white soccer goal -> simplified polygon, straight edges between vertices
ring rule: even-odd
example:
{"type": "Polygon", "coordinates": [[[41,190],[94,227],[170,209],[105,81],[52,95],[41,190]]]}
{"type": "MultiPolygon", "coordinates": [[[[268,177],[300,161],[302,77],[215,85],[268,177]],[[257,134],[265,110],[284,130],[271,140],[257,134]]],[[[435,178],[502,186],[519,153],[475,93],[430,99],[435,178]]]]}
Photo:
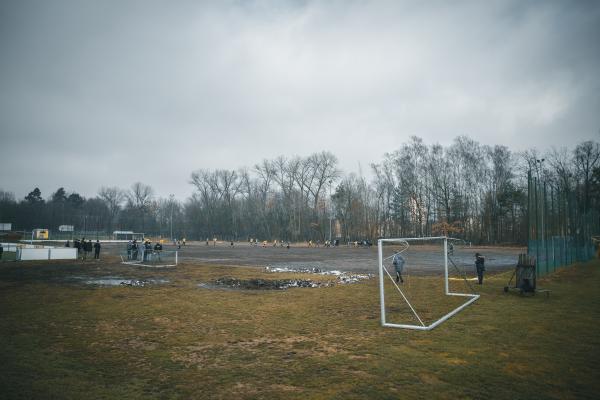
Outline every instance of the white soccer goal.
{"type": "Polygon", "coordinates": [[[142,248],[138,250],[130,250],[121,252],[120,256],[123,264],[153,267],[173,267],[178,265],[178,252],[169,250],[147,250],[142,248]]]}
{"type": "MultiPolygon", "coordinates": [[[[380,292],[381,320],[382,326],[387,327],[421,330],[430,330],[436,327],[477,300],[480,296],[474,293],[461,293],[452,291],[450,287],[448,256],[448,237],[442,236],[440,237],[416,238],[378,239],[378,257],[380,292]],[[443,267],[444,276],[443,287],[445,296],[453,296],[453,299],[464,297],[467,301],[457,306],[455,304],[453,309],[428,324],[420,315],[419,311],[412,302],[411,296],[407,295],[408,285],[398,284],[393,276],[392,260],[396,254],[408,254],[412,242],[424,247],[429,243],[437,245],[428,248],[435,255],[429,257],[430,263],[441,264],[435,267],[443,267]],[[420,324],[400,323],[391,323],[387,321],[386,309],[385,282],[386,275],[390,279],[400,296],[399,299],[407,305],[414,318],[420,324]],[[386,253],[384,256],[384,247],[386,247],[386,253]]],[[[466,276],[466,272],[461,272],[454,262],[450,260],[453,266],[459,274],[457,280],[464,280],[465,287],[471,287],[466,276]]],[[[408,259],[409,264],[413,261],[408,259]]]]}

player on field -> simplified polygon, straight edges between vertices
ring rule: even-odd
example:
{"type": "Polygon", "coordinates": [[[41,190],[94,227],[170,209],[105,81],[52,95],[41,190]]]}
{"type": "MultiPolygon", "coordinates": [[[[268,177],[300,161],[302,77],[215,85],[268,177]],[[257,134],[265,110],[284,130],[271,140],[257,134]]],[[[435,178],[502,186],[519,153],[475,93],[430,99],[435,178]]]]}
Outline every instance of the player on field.
{"type": "Polygon", "coordinates": [[[475,265],[478,278],[478,285],[482,285],[483,281],[483,277],[485,269],[485,260],[484,256],[479,253],[475,253],[475,265]]]}
{"type": "Polygon", "coordinates": [[[404,268],[405,261],[401,254],[400,253],[396,253],[393,258],[393,262],[392,262],[396,272],[396,282],[400,282],[403,283],[402,273],[404,268]]]}

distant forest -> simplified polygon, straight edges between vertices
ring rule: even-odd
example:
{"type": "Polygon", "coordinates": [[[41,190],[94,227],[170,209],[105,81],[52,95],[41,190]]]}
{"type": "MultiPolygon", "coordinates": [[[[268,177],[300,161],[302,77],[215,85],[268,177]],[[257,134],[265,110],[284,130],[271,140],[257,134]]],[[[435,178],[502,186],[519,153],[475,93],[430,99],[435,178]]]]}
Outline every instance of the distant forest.
{"type": "Polygon", "coordinates": [[[575,193],[580,207],[600,211],[600,144],[590,141],[583,142],[570,149],[553,149],[541,155],[536,149],[516,153],[504,146],[486,146],[466,136],[456,137],[450,146],[426,145],[421,138],[413,136],[396,151],[385,154],[380,162],[371,165],[373,179],[341,171],[334,153],[322,152],[303,157],[280,157],[259,162],[251,168],[209,170],[201,169],[190,174],[191,196],[184,201],[158,195],[150,185],[136,181],[128,189],[102,186],[95,197],[87,198],[61,187],[45,197],[36,187],[24,199],[16,199],[12,192],[0,190],[0,223],[12,223],[13,231],[30,231],[35,228],[47,228],[56,234],[59,225],[74,225],[77,233],[105,237],[115,230],[130,230],[157,237],[175,237],[193,239],[246,240],[250,238],[297,241],[339,239],[343,242],[381,237],[416,237],[447,234],[480,244],[527,243],[528,175],[561,192],[575,193]]]}

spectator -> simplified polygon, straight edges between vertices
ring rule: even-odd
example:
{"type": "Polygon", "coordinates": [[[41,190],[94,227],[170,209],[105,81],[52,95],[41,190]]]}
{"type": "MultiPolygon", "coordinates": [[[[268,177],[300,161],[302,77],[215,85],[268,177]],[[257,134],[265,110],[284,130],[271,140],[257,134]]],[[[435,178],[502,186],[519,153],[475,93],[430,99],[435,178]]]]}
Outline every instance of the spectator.
{"type": "Polygon", "coordinates": [[[99,241],[100,240],[97,240],[93,247],[94,247],[94,259],[99,259],[100,249],[101,249],[101,245],[99,241]]]}
{"type": "Polygon", "coordinates": [[[483,277],[485,269],[485,258],[480,253],[476,253],[475,256],[475,265],[478,278],[478,285],[482,285],[483,281],[483,277]]]}
{"type": "Polygon", "coordinates": [[[134,239],[132,243],[132,258],[133,260],[137,260],[138,256],[138,247],[137,240],[134,239]]]}
{"type": "Polygon", "coordinates": [[[84,260],[87,259],[88,255],[88,253],[91,253],[92,249],[92,244],[91,240],[85,241],[86,240],[82,240],[83,254],[83,258],[84,260]]]}
{"type": "Polygon", "coordinates": [[[143,261],[149,261],[149,260],[151,256],[152,247],[150,242],[148,239],[144,244],[144,250],[143,257],[143,261]]]}
{"type": "Polygon", "coordinates": [[[157,255],[158,261],[161,261],[161,257],[162,245],[160,242],[157,242],[154,247],[154,253],[157,255]]]}

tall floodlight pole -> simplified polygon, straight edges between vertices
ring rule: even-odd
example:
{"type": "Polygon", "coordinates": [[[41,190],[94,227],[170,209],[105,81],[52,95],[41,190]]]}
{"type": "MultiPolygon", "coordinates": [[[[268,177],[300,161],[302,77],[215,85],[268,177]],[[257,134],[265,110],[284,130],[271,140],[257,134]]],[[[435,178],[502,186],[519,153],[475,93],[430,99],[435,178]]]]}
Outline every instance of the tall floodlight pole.
{"type": "Polygon", "coordinates": [[[331,192],[332,180],[329,180],[329,203],[330,201],[329,210],[329,243],[331,246],[332,238],[332,201],[331,192]]]}
{"type": "Polygon", "coordinates": [[[173,202],[174,194],[171,194],[169,195],[171,204],[170,223],[170,240],[172,243],[173,239],[173,202]]]}

